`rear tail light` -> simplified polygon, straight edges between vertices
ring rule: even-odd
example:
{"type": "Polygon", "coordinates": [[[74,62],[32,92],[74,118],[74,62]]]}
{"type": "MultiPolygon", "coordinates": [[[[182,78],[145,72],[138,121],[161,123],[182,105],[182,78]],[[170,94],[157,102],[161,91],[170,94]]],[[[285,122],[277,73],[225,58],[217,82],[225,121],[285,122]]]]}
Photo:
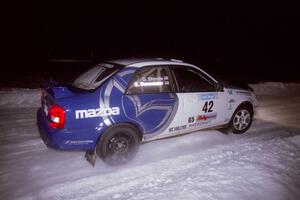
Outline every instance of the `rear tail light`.
{"type": "Polygon", "coordinates": [[[65,122],[65,109],[60,106],[56,104],[53,104],[48,110],[48,115],[50,120],[49,125],[50,127],[55,128],[64,128],[65,122]]]}

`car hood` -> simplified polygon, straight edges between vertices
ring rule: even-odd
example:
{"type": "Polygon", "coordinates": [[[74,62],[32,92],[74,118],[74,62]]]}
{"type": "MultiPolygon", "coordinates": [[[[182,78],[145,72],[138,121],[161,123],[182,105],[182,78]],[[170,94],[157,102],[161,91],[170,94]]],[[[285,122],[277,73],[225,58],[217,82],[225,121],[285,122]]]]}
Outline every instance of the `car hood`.
{"type": "Polygon", "coordinates": [[[230,82],[223,83],[224,87],[229,88],[227,89],[231,89],[244,90],[253,92],[254,91],[253,88],[250,87],[247,83],[238,81],[228,81],[230,82]]]}

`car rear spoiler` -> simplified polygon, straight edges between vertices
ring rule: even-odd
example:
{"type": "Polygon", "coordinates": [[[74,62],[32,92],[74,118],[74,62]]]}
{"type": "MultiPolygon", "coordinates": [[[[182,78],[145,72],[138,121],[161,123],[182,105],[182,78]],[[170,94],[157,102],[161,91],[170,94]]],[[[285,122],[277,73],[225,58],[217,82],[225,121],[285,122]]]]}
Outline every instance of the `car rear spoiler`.
{"type": "Polygon", "coordinates": [[[74,95],[74,93],[70,91],[68,87],[59,85],[59,83],[53,80],[43,80],[40,85],[40,87],[44,90],[50,95],[57,99],[60,98],[62,98],[74,95]]]}

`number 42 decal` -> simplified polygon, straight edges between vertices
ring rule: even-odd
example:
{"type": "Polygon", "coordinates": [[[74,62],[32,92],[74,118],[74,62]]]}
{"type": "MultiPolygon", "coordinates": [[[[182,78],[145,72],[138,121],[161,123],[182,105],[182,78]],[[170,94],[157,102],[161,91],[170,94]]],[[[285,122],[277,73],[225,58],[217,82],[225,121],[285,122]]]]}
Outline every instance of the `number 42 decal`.
{"type": "Polygon", "coordinates": [[[209,112],[213,112],[212,107],[213,109],[214,102],[212,101],[206,101],[204,104],[202,111],[206,112],[205,113],[209,112]]]}

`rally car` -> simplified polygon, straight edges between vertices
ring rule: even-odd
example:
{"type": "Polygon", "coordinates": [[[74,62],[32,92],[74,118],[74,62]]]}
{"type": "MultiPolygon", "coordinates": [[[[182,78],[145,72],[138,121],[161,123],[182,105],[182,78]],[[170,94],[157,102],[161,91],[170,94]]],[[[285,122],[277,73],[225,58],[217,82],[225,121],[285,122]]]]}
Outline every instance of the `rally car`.
{"type": "Polygon", "coordinates": [[[94,164],[97,155],[109,164],[115,165],[124,163],[133,158],[140,144],[149,141],[178,135],[214,127],[230,130],[234,133],[241,134],[248,130],[252,122],[256,104],[256,99],[252,89],[247,86],[243,87],[229,86],[218,81],[201,69],[191,64],[185,63],[179,60],[155,59],[125,59],[113,60],[97,64],[77,78],[70,84],[63,86],[53,81],[46,81],[41,84],[42,91],[41,106],[37,113],[37,122],[41,137],[46,145],[56,149],[75,150],[85,150],[88,160],[94,164]]]}

